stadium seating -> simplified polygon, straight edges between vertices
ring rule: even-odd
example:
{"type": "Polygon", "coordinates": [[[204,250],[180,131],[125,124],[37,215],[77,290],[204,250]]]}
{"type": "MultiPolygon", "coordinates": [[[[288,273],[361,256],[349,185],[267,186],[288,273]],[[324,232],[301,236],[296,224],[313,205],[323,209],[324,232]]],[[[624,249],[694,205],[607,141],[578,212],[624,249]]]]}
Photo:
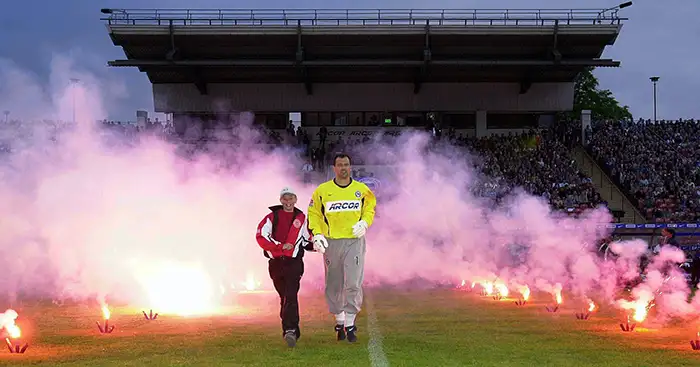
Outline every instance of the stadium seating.
{"type": "Polygon", "coordinates": [[[659,121],[655,124],[650,121],[641,120],[636,123],[607,121],[594,124],[591,137],[587,143],[588,151],[619,186],[624,189],[632,202],[636,204],[649,220],[659,223],[697,222],[700,218],[700,123],[696,120],[659,121]]]}
{"type": "MultiPolygon", "coordinates": [[[[659,223],[691,223],[700,221],[700,120],[660,121],[656,124],[641,120],[637,122],[596,122],[584,143],[590,154],[646,216],[648,220],[659,223]]],[[[604,203],[589,179],[579,170],[569,154],[570,148],[579,142],[580,135],[576,122],[559,124],[557,129],[517,134],[495,135],[479,139],[456,136],[449,130],[445,131],[440,144],[449,143],[477,154],[482,158],[475,160],[476,167],[490,179],[477,189],[480,195],[500,198],[519,186],[529,192],[546,197],[554,208],[573,214],[604,203]]],[[[259,138],[259,143],[271,146],[287,146],[299,152],[300,156],[311,162],[319,175],[337,150],[353,155],[355,164],[377,165],[391,163],[392,157],[387,154],[375,157],[359,154],[367,149],[368,138],[347,140],[337,138],[329,139],[324,146],[312,146],[313,139],[301,128],[294,130],[290,128],[285,131],[265,130],[259,138]]],[[[104,129],[137,140],[141,129],[134,125],[103,120],[104,129]]],[[[19,149],[16,131],[23,130],[20,121],[7,121],[6,128],[15,131],[11,140],[0,138],[0,153],[19,149]]],[[[70,127],[70,123],[44,121],[57,134],[70,127]]],[[[155,132],[169,140],[179,141],[166,125],[155,132]]]]}
{"type": "Polygon", "coordinates": [[[474,152],[480,154],[484,159],[477,163],[483,173],[497,180],[489,183],[490,187],[498,189],[498,194],[490,193],[491,196],[505,194],[515,187],[521,187],[530,193],[547,198],[554,209],[574,215],[581,213],[585,209],[604,204],[594,187],[590,178],[585,176],[578,168],[563,141],[557,138],[554,131],[544,130],[543,131],[518,134],[494,135],[487,138],[467,140],[463,139],[461,143],[474,152]]]}
{"type": "MultiPolygon", "coordinates": [[[[569,153],[571,144],[576,141],[576,129],[566,129],[561,131],[547,130],[518,134],[491,135],[487,138],[475,139],[457,135],[452,130],[445,131],[439,145],[443,146],[447,144],[463,148],[472,153],[478,154],[480,158],[474,160],[475,168],[484,173],[484,179],[478,187],[473,188],[478,195],[499,199],[517,187],[521,187],[530,193],[546,197],[555,210],[561,210],[572,215],[579,214],[584,210],[603,203],[590,178],[585,176],[579,169],[569,153]]],[[[351,155],[355,164],[384,164],[392,158],[388,152],[381,157],[355,153],[367,151],[363,145],[368,143],[369,139],[344,140],[339,138],[328,142],[328,152],[325,163],[329,163],[333,152],[342,151],[351,155]]]]}

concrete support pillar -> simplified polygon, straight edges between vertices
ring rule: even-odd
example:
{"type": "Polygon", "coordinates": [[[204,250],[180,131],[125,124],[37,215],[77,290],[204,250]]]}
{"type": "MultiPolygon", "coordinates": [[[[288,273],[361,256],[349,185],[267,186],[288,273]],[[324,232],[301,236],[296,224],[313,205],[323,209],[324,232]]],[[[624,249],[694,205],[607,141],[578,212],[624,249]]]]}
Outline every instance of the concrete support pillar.
{"type": "Polygon", "coordinates": [[[487,124],[487,111],[483,111],[479,110],[481,111],[476,111],[476,125],[475,134],[476,138],[486,137],[488,135],[487,124]]]}

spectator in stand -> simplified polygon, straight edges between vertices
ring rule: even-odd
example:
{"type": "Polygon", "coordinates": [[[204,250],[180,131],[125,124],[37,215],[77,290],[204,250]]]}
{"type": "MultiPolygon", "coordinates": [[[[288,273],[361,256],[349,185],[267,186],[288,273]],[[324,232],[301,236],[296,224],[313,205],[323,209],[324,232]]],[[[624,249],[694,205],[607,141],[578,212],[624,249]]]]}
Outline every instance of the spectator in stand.
{"type": "Polygon", "coordinates": [[[594,125],[590,142],[588,146],[589,152],[616,182],[627,192],[628,196],[651,221],[667,223],[678,222],[697,222],[700,218],[700,140],[700,125],[695,119],[674,121],[660,121],[656,123],[641,120],[635,123],[604,121],[594,125]]]}
{"type": "Polygon", "coordinates": [[[320,140],[320,145],[321,147],[325,146],[328,134],[327,128],[325,126],[321,126],[318,133],[320,140]]]}
{"type": "Polygon", "coordinates": [[[311,183],[311,177],[312,173],[314,170],[313,166],[310,161],[306,160],[308,161],[302,166],[303,180],[305,184],[311,183]]]}
{"type": "Polygon", "coordinates": [[[314,169],[317,170],[319,170],[318,163],[318,148],[313,148],[311,151],[310,157],[311,163],[312,164],[314,169]]]}

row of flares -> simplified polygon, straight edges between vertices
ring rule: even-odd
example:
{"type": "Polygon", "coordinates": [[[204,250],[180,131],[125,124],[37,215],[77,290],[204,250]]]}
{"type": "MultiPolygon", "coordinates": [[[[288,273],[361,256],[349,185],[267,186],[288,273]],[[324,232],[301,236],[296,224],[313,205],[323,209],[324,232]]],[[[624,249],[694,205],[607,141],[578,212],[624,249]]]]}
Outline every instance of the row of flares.
{"type": "MultiPolygon", "coordinates": [[[[504,299],[508,297],[510,293],[508,286],[503,281],[474,281],[470,283],[473,290],[477,284],[482,288],[485,296],[497,296],[504,299]]],[[[620,302],[622,308],[632,311],[631,319],[637,322],[641,322],[646,319],[649,311],[654,305],[652,301],[638,300],[634,302],[620,302]]],[[[521,301],[528,301],[531,295],[531,291],[528,285],[515,285],[513,286],[520,295],[521,301]]],[[[557,306],[562,304],[563,300],[562,295],[561,285],[558,284],[553,287],[552,294],[557,306]]],[[[598,308],[594,301],[589,298],[585,298],[588,306],[587,312],[593,312],[598,308]]],[[[467,286],[466,280],[463,280],[461,284],[463,288],[467,286]]]]}
{"type": "MultiPolygon", "coordinates": [[[[188,316],[192,315],[214,313],[218,306],[210,297],[201,297],[197,294],[186,297],[182,297],[182,292],[178,292],[174,295],[166,289],[165,291],[152,286],[147,289],[148,296],[151,302],[170,313],[182,316],[188,316]],[[187,298],[187,302],[182,300],[187,298]]],[[[22,336],[22,332],[16,321],[19,315],[14,309],[8,309],[4,313],[0,313],[0,333],[9,345],[12,340],[19,340],[22,336]]],[[[238,288],[238,293],[255,293],[260,292],[261,282],[256,279],[252,274],[248,274],[245,281],[241,282],[239,288],[231,284],[231,289],[238,288]]],[[[102,317],[105,322],[111,319],[111,311],[106,303],[101,306],[102,317]]],[[[226,287],[220,285],[220,291],[222,295],[227,292],[226,287]]]]}

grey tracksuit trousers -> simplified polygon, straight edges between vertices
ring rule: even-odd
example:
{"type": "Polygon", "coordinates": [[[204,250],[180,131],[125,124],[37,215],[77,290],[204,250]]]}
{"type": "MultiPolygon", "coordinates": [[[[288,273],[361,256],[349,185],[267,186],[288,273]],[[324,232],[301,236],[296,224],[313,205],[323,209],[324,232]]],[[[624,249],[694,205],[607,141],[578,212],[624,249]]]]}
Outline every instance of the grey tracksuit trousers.
{"type": "Polygon", "coordinates": [[[365,237],[348,239],[327,239],[329,246],[324,254],[326,287],[325,294],[329,310],[333,314],[338,314],[342,312],[356,314],[360,311],[363,299],[362,285],[364,276],[364,262],[366,250],[365,237]]]}

